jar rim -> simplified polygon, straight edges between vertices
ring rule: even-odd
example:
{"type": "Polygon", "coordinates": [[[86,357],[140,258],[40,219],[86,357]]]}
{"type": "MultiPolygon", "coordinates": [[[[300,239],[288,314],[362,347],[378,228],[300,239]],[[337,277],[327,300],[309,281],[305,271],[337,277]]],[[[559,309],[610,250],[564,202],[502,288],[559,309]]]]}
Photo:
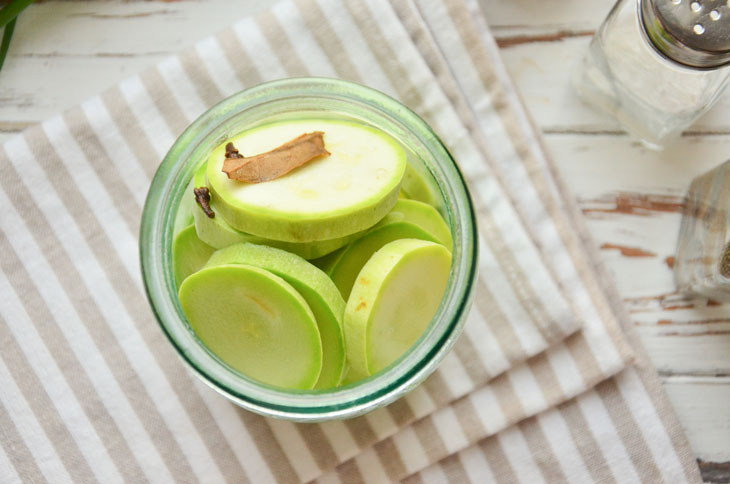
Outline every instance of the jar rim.
{"type": "Polygon", "coordinates": [[[478,254],[476,219],[473,203],[464,177],[448,150],[433,130],[414,112],[393,98],[371,88],[338,79],[309,77],[275,80],[254,86],[229,97],[212,107],[193,122],[173,144],[155,174],[145,202],[140,231],[140,256],[144,283],[148,299],[159,324],[179,355],[204,382],[240,406],[260,414],[289,420],[310,422],[353,417],[390,403],[424,380],[452,347],[464,324],[474,293],[478,254]],[[453,259],[449,282],[438,312],[425,332],[409,351],[387,369],[363,381],[335,389],[297,391],[278,388],[255,381],[230,368],[200,342],[188,324],[179,303],[171,268],[172,229],[175,212],[198,160],[207,147],[233,122],[245,114],[277,102],[303,102],[308,99],[327,105],[346,106],[359,116],[380,116],[381,121],[389,123],[387,132],[401,130],[423,145],[417,149],[429,151],[430,159],[422,160],[433,177],[447,205],[448,222],[454,236],[453,259]]]}

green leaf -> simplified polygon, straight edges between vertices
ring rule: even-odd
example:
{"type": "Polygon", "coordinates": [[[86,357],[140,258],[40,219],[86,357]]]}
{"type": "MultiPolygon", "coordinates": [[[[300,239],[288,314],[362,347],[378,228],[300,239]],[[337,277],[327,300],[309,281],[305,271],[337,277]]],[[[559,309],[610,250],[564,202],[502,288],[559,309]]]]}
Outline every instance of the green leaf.
{"type": "Polygon", "coordinates": [[[26,8],[35,0],[14,0],[0,10],[0,28],[1,28],[7,25],[12,21],[26,8]]]}
{"type": "Polygon", "coordinates": [[[5,27],[3,33],[2,42],[0,45],[0,69],[2,69],[9,47],[10,43],[14,30],[16,22],[16,18],[13,18],[5,27]]]}

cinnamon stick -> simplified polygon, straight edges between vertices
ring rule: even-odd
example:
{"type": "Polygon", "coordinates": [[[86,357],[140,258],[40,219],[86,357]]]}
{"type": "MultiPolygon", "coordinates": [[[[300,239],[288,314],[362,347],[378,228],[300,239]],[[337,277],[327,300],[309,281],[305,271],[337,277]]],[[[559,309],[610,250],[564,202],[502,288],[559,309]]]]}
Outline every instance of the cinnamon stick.
{"type": "Polygon", "coordinates": [[[278,178],[298,167],[320,156],[330,154],[324,147],[323,131],[316,131],[310,133],[306,133],[268,152],[247,157],[242,157],[233,144],[229,142],[226,146],[226,157],[223,164],[222,171],[228,175],[229,179],[251,183],[260,183],[278,178]]]}

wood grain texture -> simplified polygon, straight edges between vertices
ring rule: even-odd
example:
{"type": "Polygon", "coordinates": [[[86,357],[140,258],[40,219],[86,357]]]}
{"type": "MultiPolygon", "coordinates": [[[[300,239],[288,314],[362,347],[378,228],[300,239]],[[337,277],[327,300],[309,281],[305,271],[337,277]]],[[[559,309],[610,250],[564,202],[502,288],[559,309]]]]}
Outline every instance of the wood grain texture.
{"type": "Polygon", "coordinates": [[[726,483],[730,480],[730,465],[727,461],[727,451],[730,447],[730,377],[670,377],[663,379],[664,386],[684,427],[691,445],[698,456],[698,462],[705,482],[726,483]],[[704,417],[710,412],[715,416],[711,419],[704,417]],[[716,402],[724,402],[724,405],[717,405],[716,402]]]}
{"type": "MultiPolygon", "coordinates": [[[[545,136],[547,146],[578,201],[595,240],[646,347],[685,428],[707,482],[730,482],[730,306],[713,301],[686,298],[675,291],[671,269],[684,194],[692,178],[730,157],[730,92],[721,96],[718,105],[664,152],[651,152],[627,136],[614,121],[585,107],[576,97],[570,81],[594,32],[612,6],[612,0],[482,0],[487,18],[520,93],[545,136]]],[[[31,6],[20,18],[5,67],[0,74],[0,142],[31,125],[73,105],[229,24],[232,20],[268,6],[270,2],[214,0],[144,1],[112,0],[67,1],[47,0],[31,6]]]]}
{"type": "Polygon", "coordinates": [[[125,0],[57,1],[48,0],[31,6],[20,16],[6,62],[0,76],[0,143],[29,124],[38,122],[68,108],[134,74],[193,44],[197,40],[221,30],[235,19],[265,8],[269,3],[255,0],[242,0],[230,2],[224,0],[163,2],[159,1],[141,1],[129,2],[125,0]]]}

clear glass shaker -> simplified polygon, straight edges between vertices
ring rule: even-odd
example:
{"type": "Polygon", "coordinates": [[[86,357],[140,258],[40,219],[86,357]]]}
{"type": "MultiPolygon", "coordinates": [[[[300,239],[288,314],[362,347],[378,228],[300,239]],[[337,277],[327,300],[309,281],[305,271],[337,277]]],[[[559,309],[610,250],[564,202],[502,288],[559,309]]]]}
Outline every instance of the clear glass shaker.
{"type": "Polygon", "coordinates": [[[619,0],[593,38],[577,79],[577,91],[587,103],[611,114],[631,133],[644,141],[649,147],[660,148],[666,140],[678,134],[711,107],[724,87],[730,73],[730,8],[727,0],[619,0]]]}
{"type": "Polygon", "coordinates": [[[719,300],[730,301],[730,160],[694,179],[686,196],[686,202],[681,225],[674,268],[675,283],[680,292],[708,297],[719,300]]]}

